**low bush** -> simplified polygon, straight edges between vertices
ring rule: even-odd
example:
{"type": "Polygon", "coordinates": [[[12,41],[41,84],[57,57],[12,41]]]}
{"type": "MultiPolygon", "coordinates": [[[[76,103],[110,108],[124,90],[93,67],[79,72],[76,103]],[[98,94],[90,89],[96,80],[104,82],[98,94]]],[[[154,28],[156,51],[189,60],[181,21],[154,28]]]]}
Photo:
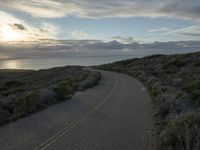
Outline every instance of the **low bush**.
{"type": "Polygon", "coordinates": [[[3,85],[6,87],[15,87],[19,86],[24,85],[24,83],[20,81],[14,80],[12,81],[8,81],[3,85]]]}
{"type": "Polygon", "coordinates": [[[170,150],[199,150],[200,148],[200,113],[190,112],[189,113],[185,113],[179,116],[168,124],[166,128],[162,131],[160,135],[162,143],[163,149],[170,150]]]}
{"type": "Polygon", "coordinates": [[[4,86],[0,88],[0,91],[5,91],[9,90],[9,88],[4,86]]]}
{"type": "Polygon", "coordinates": [[[6,106],[10,113],[9,118],[9,120],[15,120],[30,113],[34,111],[39,104],[39,96],[38,92],[31,92],[29,93],[24,96],[22,96],[12,100],[11,102],[6,105],[8,106],[6,106]]]}
{"type": "Polygon", "coordinates": [[[185,90],[189,93],[190,93],[196,89],[199,89],[200,91],[200,80],[195,80],[190,82],[184,86],[184,90],[185,90]]]}
{"type": "Polygon", "coordinates": [[[57,99],[60,100],[64,100],[70,98],[71,98],[71,97],[74,93],[75,92],[72,84],[70,81],[63,81],[57,84],[57,85],[53,87],[53,89],[57,94],[57,99]]]}
{"type": "Polygon", "coordinates": [[[184,66],[185,64],[185,62],[181,60],[175,59],[172,60],[167,62],[162,65],[163,70],[164,69],[168,69],[174,67],[179,68],[184,66]]]}
{"type": "Polygon", "coordinates": [[[2,125],[7,122],[8,119],[7,114],[3,108],[2,104],[0,102],[0,125],[2,125]]]}
{"type": "Polygon", "coordinates": [[[80,91],[84,91],[85,89],[90,88],[94,86],[98,83],[101,78],[101,74],[98,72],[94,72],[90,74],[87,79],[82,82],[80,82],[78,90],[80,91]]]}
{"type": "Polygon", "coordinates": [[[192,101],[194,101],[194,103],[200,107],[200,89],[196,89],[191,92],[192,101]]]}

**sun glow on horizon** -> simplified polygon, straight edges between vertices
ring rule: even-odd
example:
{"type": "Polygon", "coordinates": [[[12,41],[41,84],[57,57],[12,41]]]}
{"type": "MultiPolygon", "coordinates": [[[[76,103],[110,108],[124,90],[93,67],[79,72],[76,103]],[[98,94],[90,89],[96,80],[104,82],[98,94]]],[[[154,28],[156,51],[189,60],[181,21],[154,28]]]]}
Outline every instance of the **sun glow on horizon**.
{"type": "Polygon", "coordinates": [[[3,66],[0,66],[1,68],[8,69],[20,69],[20,65],[19,61],[15,60],[11,60],[7,61],[4,61],[6,62],[1,65],[3,66]]]}
{"type": "Polygon", "coordinates": [[[26,38],[25,34],[23,32],[19,31],[16,30],[8,26],[5,27],[0,30],[0,39],[3,41],[18,41],[25,40],[26,38]]]}

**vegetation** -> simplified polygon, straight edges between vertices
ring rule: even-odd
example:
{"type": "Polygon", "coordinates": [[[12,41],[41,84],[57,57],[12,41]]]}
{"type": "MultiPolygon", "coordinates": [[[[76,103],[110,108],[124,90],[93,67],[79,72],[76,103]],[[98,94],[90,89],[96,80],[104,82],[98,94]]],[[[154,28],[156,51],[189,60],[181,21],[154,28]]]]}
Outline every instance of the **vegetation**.
{"type": "Polygon", "coordinates": [[[194,112],[190,112],[183,115],[179,116],[175,119],[171,121],[161,133],[160,136],[163,142],[164,143],[162,143],[165,148],[169,150],[173,149],[180,150],[184,149],[185,150],[198,150],[200,146],[200,114],[199,112],[195,113],[194,112]]]}
{"type": "Polygon", "coordinates": [[[93,86],[97,84],[101,77],[100,73],[83,69],[82,67],[76,66],[68,66],[64,67],[60,67],[49,69],[36,71],[32,70],[0,70],[0,75],[2,79],[0,82],[0,126],[6,123],[20,118],[45,108],[51,105],[68,99],[72,97],[76,91],[80,90],[84,90],[93,86]]]}
{"type": "Polygon", "coordinates": [[[200,52],[195,53],[175,55],[155,55],[146,57],[139,59],[138,58],[121,61],[109,64],[105,64],[96,68],[108,70],[125,73],[137,78],[143,82],[149,90],[154,108],[154,115],[156,127],[156,131],[158,135],[160,143],[158,149],[169,150],[195,150],[200,149],[200,140],[199,136],[200,126],[199,122],[200,116],[200,52]]]}
{"type": "Polygon", "coordinates": [[[57,96],[57,99],[63,100],[65,99],[72,98],[70,97],[74,94],[75,90],[72,82],[68,81],[61,81],[63,82],[59,82],[54,88],[53,86],[53,90],[56,92],[57,96]]]}
{"type": "Polygon", "coordinates": [[[36,92],[31,92],[23,96],[15,98],[8,103],[5,107],[6,107],[9,113],[8,114],[8,120],[13,121],[11,120],[15,120],[28,114],[33,112],[39,105],[40,104],[39,99],[39,94],[36,92]]]}
{"type": "Polygon", "coordinates": [[[86,89],[92,87],[97,84],[100,79],[101,79],[101,75],[98,71],[97,73],[95,72],[93,73],[91,73],[90,77],[89,75],[87,79],[80,83],[78,90],[81,91],[82,91],[86,89]]]}

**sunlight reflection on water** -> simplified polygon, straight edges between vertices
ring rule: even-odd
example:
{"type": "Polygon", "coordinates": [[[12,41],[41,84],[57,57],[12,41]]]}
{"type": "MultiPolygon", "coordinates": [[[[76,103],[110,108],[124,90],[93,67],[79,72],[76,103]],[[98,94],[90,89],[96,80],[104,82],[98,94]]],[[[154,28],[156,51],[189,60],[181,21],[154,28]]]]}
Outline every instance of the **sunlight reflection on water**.
{"type": "Polygon", "coordinates": [[[112,56],[108,57],[86,57],[74,58],[56,59],[28,59],[10,60],[0,60],[0,69],[43,69],[55,67],[59,66],[72,65],[82,65],[87,66],[94,65],[98,65],[106,63],[108,63],[121,60],[132,58],[134,58],[134,56],[112,56]]]}
{"type": "Polygon", "coordinates": [[[20,69],[21,68],[20,61],[16,60],[4,60],[6,61],[1,61],[0,64],[0,68],[3,69],[20,69]]]}

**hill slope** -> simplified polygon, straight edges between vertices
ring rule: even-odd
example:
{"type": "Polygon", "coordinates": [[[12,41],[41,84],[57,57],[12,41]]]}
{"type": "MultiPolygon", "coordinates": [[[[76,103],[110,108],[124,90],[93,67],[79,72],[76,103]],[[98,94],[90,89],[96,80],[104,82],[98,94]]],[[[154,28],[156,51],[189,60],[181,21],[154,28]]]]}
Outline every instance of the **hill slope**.
{"type": "Polygon", "coordinates": [[[51,105],[65,100],[70,98],[76,91],[80,91],[93,86],[97,84],[101,77],[100,73],[83,69],[82,67],[74,66],[68,66],[64,67],[59,67],[55,68],[36,71],[34,70],[0,70],[0,78],[1,76],[0,85],[0,126],[6,123],[20,118],[29,114],[45,108],[51,105]]]}
{"type": "Polygon", "coordinates": [[[139,59],[132,59],[116,62],[109,64],[102,65],[96,68],[108,70],[125,73],[135,77],[142,81],[148,88],[151,96],[153,100],[154,108],[154,114],[157,131],[160,141],[160,149],[189,150],[195,150],[200,149],[200,52],[195,53],[175,55],[155,55],[146,57],[139,59]]]}

